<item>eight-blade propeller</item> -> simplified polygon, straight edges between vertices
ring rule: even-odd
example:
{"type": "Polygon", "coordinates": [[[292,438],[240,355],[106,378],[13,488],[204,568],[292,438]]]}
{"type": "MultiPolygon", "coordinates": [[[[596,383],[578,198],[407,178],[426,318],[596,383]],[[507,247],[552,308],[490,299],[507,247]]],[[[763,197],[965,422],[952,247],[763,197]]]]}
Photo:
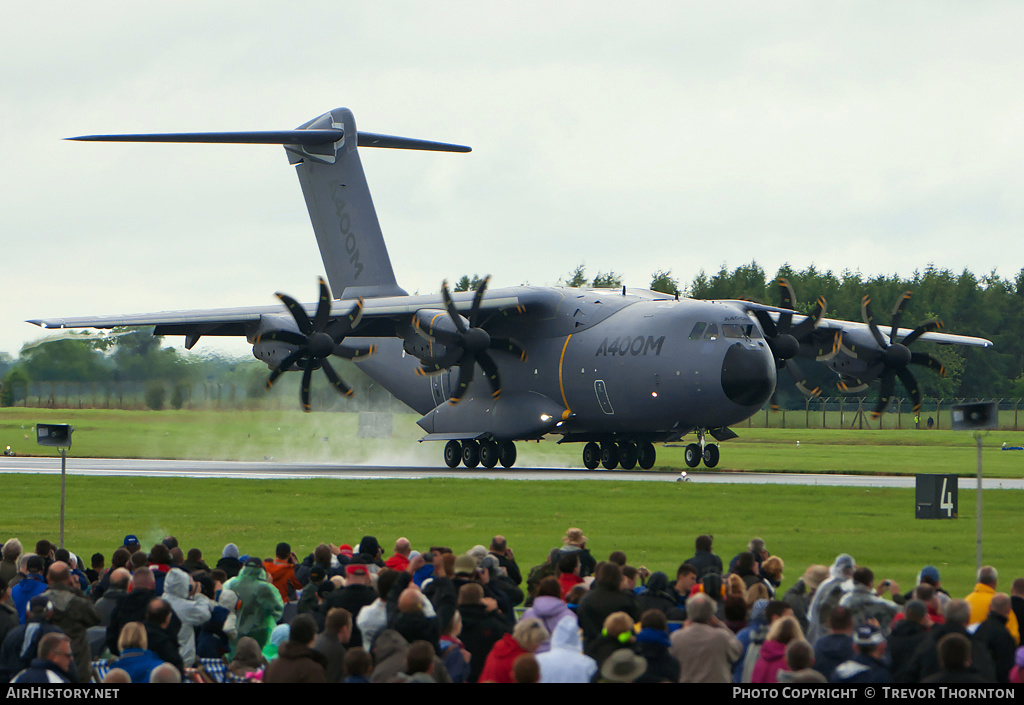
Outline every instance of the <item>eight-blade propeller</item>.
{"type": "Polygon", "coordinates": [[[941,376],[945,375],[944,365],[936,358],[927,353],[910,352],[909,346],[926,332],[943,328],[941,320],[933,319],[920,324],[902,340],[897,341],[900,317],[911,296],[911,292],[907,291],[900,298],[892,311],[891,328],[887,339],[875,323],[869,294],[862,298],[862,315],[878,345],[877,349],[865,350],[852,346],[848,349],[858,357],[874,361],[864,376],[854,380],[852,385],[846,382],[840,382],[840,388],[848,392],[851,386],[865,385],[876,379],[880,379],[880,396],[873,415],[876,419],[886,410],[894,395],[896,378],[900,380],[912,398],[914,411],[918,413],[922,404],[922,396],[916,379],[907,367],[911,364],[921,365],[933,369],[941,376]]]}
{"type": "Polygon", "coordinates": [[[360,323],[364,304],[363,299],[359,298],[351,313],[346,316],[332,320],[330,314],[332,296],[325,279],[319,278],[320,296],[314,318],[310,319],[303,307],[290,297],[281,293],[276,294],[289,310],[299,329],[299,333],[288,331],[271,331],[260,336],[256,342],[263,340],[276,341],[295,346],[296,350],[286,357],[272,372],[266,383],[266,389],[270,389],[279,376],[290,369],[293,365],[304,369],[300,393],[300,398],[304,411],[310,411],[310,385],[312,373],[317,367],[321,367],[332,386],[341,394],[347,397],[352,396],[353,390],[340,378],[327,359],[332,355],[350,359],[363,358],[375,352],[376,346],[363,350],[344,349],[340,343],[360,323]]]}
{"type": "MultiPolygon", "coordinates": [[[[770,348],[774,356],[777,370],[787,369],[797,388],[805,395],[811,397],[820,396],[822,389],[816,386],[812,388],[807,385],[807,379],[794,359],[797,355],[826,360],[838,350],[838,334],[826,348],[814,348],[811,344],[813,340],[813,333],[827,308],[825,297],[819,297],[812,313],[797,324],[793,326],[793,313],[795,309],[795,295],[792,287],[786,278],[780,277],[777,281],[780,299],[779,307],[788,311],[779,314],[778,323],[765,311],[754,312],[761,325],[770,348]]],[[[777,387],[771,398],[770,403],[772,410],[778,410],[777,387]]]]}
{"type": "Polygon", "coordinates": [[[447,280],[443,282],[441,291],[446,310],[455,330],[440,326],[424,329],[416,322],[417,331],[429,339],[438,341],[447,348],[445,354],[438,357],[425,359],[417,370],[418,374],[435,374],[458,364],[459,370],[459,383],[448,402],[456,404],[465,394],[473,380],[475,367],[478,363],[492,387],[492,398],[499,399],[502,387],[499,370],[488,351],[493,350],[505,351],[519,356],[523,360],[527,359],[525,351],[518,343],[510,339],[493,338],[482,327],[480,308],[490,277],[486,276],[477,286],[468,318],[464,319],[457,311],[448,288],[447,280]]]}

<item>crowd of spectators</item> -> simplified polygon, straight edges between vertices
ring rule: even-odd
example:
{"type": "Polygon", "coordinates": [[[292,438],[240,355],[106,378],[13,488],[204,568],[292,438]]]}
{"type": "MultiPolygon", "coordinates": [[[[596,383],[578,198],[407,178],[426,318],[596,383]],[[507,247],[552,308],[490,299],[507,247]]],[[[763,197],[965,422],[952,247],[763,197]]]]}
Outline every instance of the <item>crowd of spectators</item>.
{"type": "Polygon", "coordinates": [[[1012,579],[1009,593],[1002,591],[995,567],[980,568],[974,590],[963,597],[948,595],[934,566],[924,566],[908,592],[842,553],[828,565],[806,565],[799,579],[785,586],[785,562],[756,537],[726,565],[715,552],[710,535],[695,538],[695,555],[681,563],[673,576],[632,565],[620,550],[598,561],[581,529],[571,527],[539,566],[520,566],[503,535],[461,553],[442,546],[417,547],[401,536],[388,555],[375,536],[364,536],[356,546],[322,543],[302,560],[284,542],[268,557],[246,555],[233,543],[226,544],[212,567],[198,547],[183,551],[172,536],[146,550],[129,534],[109,558],[95,553],[88,562],[42,539],[28,552],[17,538],[4,543],[0,563],[0,682],[28,683],[225,682],[307,683],[328,682],[449,682],[1024,683],[1024,648],[1020,648],[1020,625],[1024,615],[1024,578],[1012,579]]]}

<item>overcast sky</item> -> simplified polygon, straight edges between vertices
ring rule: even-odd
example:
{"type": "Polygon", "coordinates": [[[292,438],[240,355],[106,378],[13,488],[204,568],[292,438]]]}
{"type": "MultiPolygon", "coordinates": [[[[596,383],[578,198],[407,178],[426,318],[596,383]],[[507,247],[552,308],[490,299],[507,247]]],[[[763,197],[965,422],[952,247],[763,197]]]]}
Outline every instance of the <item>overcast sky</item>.
{"type": "Polygon", "coordinates": [[[0,229],[4,258],[4,295],[0,301],[0,351],[14,353],[44,332],[23,322],[29,318],[268,304],[279,289],[309,302],[323,269],[298,184],[281,146],[99,144],[62,141],[64,137],[92,133],[289,129],[336,106],[349,107],[365,131],[469,144],[470,155],[366,150],[362,158],[399,283],[411,292],[427,293],[464,274],[493,274],[492,285],[555,284],[583,262],[590,274],[614,269],[629,286],[648,286],[653,271],[667,268],[686,286],[697,273],[757,261],[771,277],[781,265],[909,276],[927,266],[1013,277],[1024,265],[1023,46],[1024,6],[1018,2],[480,2],[271,3],[249,2],[52,2],[12,5],[0,30],[0,229]]]}

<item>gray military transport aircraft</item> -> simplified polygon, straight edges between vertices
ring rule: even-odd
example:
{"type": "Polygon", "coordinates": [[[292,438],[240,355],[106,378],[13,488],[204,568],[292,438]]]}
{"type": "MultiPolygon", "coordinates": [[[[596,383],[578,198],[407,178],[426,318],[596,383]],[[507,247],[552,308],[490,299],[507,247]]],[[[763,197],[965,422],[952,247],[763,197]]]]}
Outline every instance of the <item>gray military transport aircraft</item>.
{"type": "Polygon", "coordinates": [[[922,398],[908,365],[924,365],[942,372],[942,364],[929,354],[908,350],[916,340],[990,347],[988,340],[935,332],[942,324],[932,320],[911,330],[898,328],[907,294],[894,307],[888,335],[878,328],[867,296],[862,305],[864,324],[823,319],[824,299],[807,315],[795,314],[793,293],[785,279],[779,281],[780,306],[745,301],[702,301],[645,290],[522,286],[488,290],[486,278],[475,291],[452,294],[444,283],[439,295],[407,295],[396,279],[359,158],[358,147],[468,152],[468,147],[357,131],[351,111],[337,108],[291,131],[84,136],[74,140],[282,144],[299,177],[329,284],[321,278],[318,302],[304,305],[281,293],[281,305],[72,318],[52,318],[29,321],[46,328],[155,326],[155,335],[183,335],[189,350],[204,336],[245,336],[271,371],[267,388],[285,371],[302,370],[301,403],[309,411],[311,376],[318,368],[342,395],[353,393],[328,362],[332,355],[353,360],[365,373],[422,416],[423,441],[443,441],[447,466],[514,466],[517,442],[558,436],[558,442],[583,442],[582,463],[588,468],[652,468],[656,459],[655,443],[674,442],[693,432],[697,440],[686,447],[686,465],[714,467],[719,459],[718,442],[737,437],[728,427],[748,419],[774,397],[779,371],[786,370],[805,394],[821,393],[808,387],[795,359],[799,357],[821,360],[839,375],[841,389],[855,392],[880,379],[879,415],[889,406],[898,378],[919,408],[922,398]],[[487,383],[474,382],[478,365],[487,383]]]}

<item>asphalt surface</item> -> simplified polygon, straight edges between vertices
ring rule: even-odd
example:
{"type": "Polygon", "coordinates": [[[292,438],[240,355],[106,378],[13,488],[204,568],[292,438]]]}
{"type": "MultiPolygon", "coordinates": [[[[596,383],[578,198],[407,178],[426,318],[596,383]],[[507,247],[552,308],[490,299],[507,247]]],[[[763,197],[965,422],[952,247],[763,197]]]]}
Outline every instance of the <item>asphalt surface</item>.
{"type": "MultiPolygon", "coordinates": [[[[68,457],[67,474],[87,476],[127,476],[217,478],[282,479],[332,478],[337,479],[401,479],[456,478],[539,480],[677,482],[682,478],[679,473],[615,470],[611,471],[562,468],[465,469],[328,464],[312,463],[125,459],[101,459],[68,457]]],[[[837,486],[914,488],[915,476],[836,475],[829,474],[718,472],[696,469],[686,473],[686,481],[698,483],[741,484],[783,484],[837,486]]],[[[0,473],[57,474],[61,472],[60,456],[48,457],[0,457],[0,473]]],[[[983,489],[1024,489],[1024,479],[984,478],[983,489]]],[[[958,485],[965,490],[976,487],[976,479],[961,477],[958,485]]]]}

